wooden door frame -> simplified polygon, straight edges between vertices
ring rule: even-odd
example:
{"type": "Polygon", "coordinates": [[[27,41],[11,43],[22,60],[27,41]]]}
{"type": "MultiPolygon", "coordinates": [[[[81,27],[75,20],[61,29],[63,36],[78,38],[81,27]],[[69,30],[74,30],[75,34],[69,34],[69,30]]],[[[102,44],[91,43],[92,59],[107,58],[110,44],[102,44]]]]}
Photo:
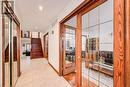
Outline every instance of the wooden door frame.
{"type": "Polygon", "coordinates": [[[5,27],[4,23],[5,21],[4,17],[5,19],[5,15],[11,19],[11,20],[15,22],[17,26],[16,25],[17,37],[17,74],[18,72],[17,76],[20,77],[21,72],[20,71],[20,35],[21,37],[20,28],[20,23],[12,8],[12,6],[11,8],[7,0],[4,1],[2,1],[2,8],[4,3],[5,5],[6,3],[6,7],[11,13],[6,12],[8,13],[3,13],[3,7],[2,10],[2,87],[6,86],[5,85],[5,76],[4,78],[5,74],[5,63],[4,65],[5,61],[5,54],[4,43],[5,39],[4,41],[4,34],[5,36],[4,32],[5,33],[4,31],[5,27]]]}
{"type": "Polygon", "coordinates": [[[125,87],[129,87],[130,85],[130,1],[129,0],[125,0],[125,24],[126,22],[125,27],[126,25],[125,30],[125,87]],[[129,72],[129,73],[128,74],[128,72],[129,72]]]}
{"type": "MultiPolygon", "coordinates": [[[[46,50],[45,45],[46,38],[47,34],[49,36],[49,35],[48,31],[43,37],[43,54],[45,58],[45,48],[46,50]]],[[[49,45],[49,38],[48,36],[48,47],[49,45]]],[[[48,61],[48,56],[47,59],[48,61]]]]}
{"type": "Polygon", "coordinates": [[[18,72],[17,76],[20,77],[21,73],[20,68],[20,50],[21,42],[21,38],[20,40],[21,36],[20,25],[17,25],[16,29],[17,33],[17,72],[18,72]]]}
{"type": "MultiPolygon", "coordinates": [[[[128,87],[130,79],[130,77],[129,79],[130,73],[127,74],[128,71],[130,71],[129,67],[130,65],[130,32],[129,27],[130,29],[130,14],[129,7],[130,3],[129,0],[127,0],[127,3],[124,2],[126,1],[124,0],[114,0],[114,87],[125,87],[126,84],[128,87]],[[126,10],[126,14],[125,16],[125,11],[125,3],[127,8],[126,10]],[[127,29],[125,29],[125,23],[127,23],[127,29]],[[127,22],[125,22],[125,17],[126,16],[127,16],[127,22]],[[125,45],[127,46],[125,49],[125,45]],[[126,79],[126,83],[124,82],[126,79]],[[124,33],[126,32],[127,34],[124,33]],[[126,41],[125,39],[126,36],[126,41]],[[126,48],[126,53],[125,51],[126,48]],[[126,61],[125,59],[126,56],[126,61]]],[[[61,19],[60,24],[59,41],[60,39],[59,44],[59,75],[63,76],[63,56],[64,46],[63,42],[64,38],[64,33],[65,33],[63,29],[64,29],[64,23],[76,15],[77,15],[77,19],[78,19],[77,23],[77,27],[76,32],[79,32],[77,33],[76,34],[76,45],[79,45],[75,47],[77,48],[75,49],[81,49],[81,34],[81,16],[87,12],[93,9],[101,4],[108,0],[92,0],[89,2],[85,1],[75,9],[68,15],[62,20],[61,19]]],[[[76,87],[81,87],[81,56],[80,51],[76,50],[76,83],[76,87]]]]}
{"type": "Polygon", "coordinates": [[[59,75],[61,75],[62,77],[63,73],[64,60],[63,62],[64,57],[63,59],[64,53],[64,49],[65,51],[64,46],[64,41],[62,40],[66,39],[64,37],[65,32],[64,31],[64,23],[73,17],[77,15],[77,22],[76,37],[76,87],[81,87],[82,83],[82,79],[81,74],[82,73],[81,70],[82,65],[81,62],[82,62],[81,59],[82,61],[81,56],[81,47],[82,49],[81,45],[81,41],[82,35],[81,36],[82,32],[81,26],[82,20],[81,22],[82,15],[91,10],[95,8],[105,2],[107,0],[86,0],[82,3],[68,15],[62,20],[60,21],[60,25],[59,40],[60,40],[59,43],[59,58],[60,56],[59,61],[59,75]]]}
{"type": "Polygon", "coordinates": [[[4,15],[2,15],[2,87],[5,87],[5,52],[4,45],[5,47],[4,42],[5,41],[4,38],[5,34],[4,31],[5,33],[4,28],[5,30],[4,21],[5,23],[4,15]]]}
{"type": "MultiPolygon", "coordinates": [[[[5,28],[4,23],[4,14],[2,17],[2,86],[4,87],[5,85],[5,76],[4,78],[5,72],[5,63],[4,65],[5,61],[5,54],[4,51],[5,53],[4,44],[4,40],[5,42],[4,37],[4,26],[5,28]]],[[[17,76],[20,77],[21,74],[20,69],[20,34],[21,36],[20,31],[20,25],[15,24],[18,26],[16,26],[17,36],[17,74],[18,72],[17,76]]],[[[13,20],[12,19],[12,21],[13,21],[13,20]]]]}
{"type": "Polygon", "coordinates": [[[125,74],[124,76],[125,72],[124,74],[125,66],[124,68],[125,63],[124,65],[125,59],[125,40],[124,42],[125,36],[124,38],[125,34],[125,0],[114,0],[114,80],[115,84],[114,82],[114,87],[125,87],[125,81],[124,83],[125,79],[125,74]]]}

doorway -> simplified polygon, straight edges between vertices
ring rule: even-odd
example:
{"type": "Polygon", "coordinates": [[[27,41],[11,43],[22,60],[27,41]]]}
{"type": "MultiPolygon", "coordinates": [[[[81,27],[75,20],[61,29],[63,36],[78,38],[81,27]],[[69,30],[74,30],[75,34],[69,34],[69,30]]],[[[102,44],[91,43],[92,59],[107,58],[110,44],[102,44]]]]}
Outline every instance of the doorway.
{"type": "Polygon", "coordinates": [[[63,45],[62,47],[63,51],[61,52],[63,52],[62,56],[63,54],[63,58],[62,62],[63,60],[63,64],[62,66],[63,70],[62,72],[65,79],[73,86],[75,86],[76,82],[76,61],[75,50],[76,46],[75,48],[76,44],[75,46],[76,42],[76,33],[77,25],[76,27],[77,16],[75,16],[73,17],[64,23],[63,24],[63,34],[62,32],[64,40],[63,41],[63,45]]]}
{"type": "MultiPolygon", "coordinates": [[[[124,58],[122,55],[121,58],[123,58],[123,61],[117,59],[117,54],[114,52],[118,50],[117,45],[118,40],[114,38],[119,38],[118,34],[114,31],[118,31],[117,26],[116,24],[114,25],[119,20],[115,19],[114,21],[114,10],[115,5],[113,0],[94,0],[96,1],[89,0],[91,1],[86,1],[77,8],[60,22],[60,26],[61,30],[60,31],[60,75],[64,75],[64,69],[66,54],[65,48],[66,44],[65,45],[66,40],[65,33],[66,35],[64,24],[70,20],[75,16],[76,16],[75,38],[75,41],[72,42],[75,43],[75,75],[68,76],[70,77],[68,78],[72,78],[75,76],[75,85],[73,86],[80,87],[111,87],[115,86],[118,87],[120,83],[122,86],[123,84],[123,80],[124,70],[119,75],[116,73],[120,72],[120,69],[117,69],[118,62],[120,62],[120,66],[123,70],[124,68],[123,64],[124,58]],[[121,82],[117,82],[117,80],[115,79],[119,79],[120,81],[121,82]],[[118,78],[121,77],[123,79],[121,80],[118,78]],[[117,75],[120,77],[115,76],[117,75]]],[[[124,55],[122,51],[117,53],[124,55]]],[[[72,24],[75,23],[73,20],[72,24]]],[[[120,33],[122,36],[122,32],[120,32],[120,33]]],[[[123,36],[122,39],[120,40],[123,40],[123,36]]],[[[72,79],[69,79],[70,80],[72,81],[72,79]]]]}
{"type": "Polygon", "coordinates": [[[49,36],[48,32],[47,34],[45,34],[43,38],[44,40],[44,58],[47,58],[48,61],[48,43],[49,39],[48,41],[49,36]]]}
{"type": "Polygon", "coordinates": [[[113,82],[114,66],[113,67],[114,59],[114,47],[114,37],[113,14],[113,0],[109,0],[107,1],[93,9],[89,11],[86,11],[82,16],[82,86],[85,87],[112,87],[114,86],[113,82]],[[108,14],[110,15],[107,15],[108,14]],[[83,56],[84,55],[86,56],[83,56]]]}

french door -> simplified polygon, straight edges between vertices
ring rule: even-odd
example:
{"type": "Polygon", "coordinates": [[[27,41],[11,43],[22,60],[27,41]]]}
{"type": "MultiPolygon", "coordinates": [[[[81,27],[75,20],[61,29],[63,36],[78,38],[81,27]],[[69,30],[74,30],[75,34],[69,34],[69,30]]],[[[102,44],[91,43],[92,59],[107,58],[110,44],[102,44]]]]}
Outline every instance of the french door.
{"type": "MultiPolygon", "coordinates": [[[[123,0],[120,0],[117,5],[115,0],[115,4],[113,0],[96,0],[92,1],[90,0],[90,2],[87,2],[87,4],[82,6],[82,7],[74,12],[69,16],[61,21],[61,28],[60,35],[61,39],[60,43],[62,43],[59,48],[65,49],[60,51],[63,53],[60,55],[62,59],[61,70],[64,72],[59,72],[63,74],[64,76],[65,69],[64,69],[66,65],[65,63],[66,59],[66,55],[67,51],[65,50],[66,48],[67,43],[66,42],[66,36],[65,38],[66,30],[63,24],[66,24],[66,22],[69,22],[69,29],[70,27],[74,27],[75,31],[75,38],[73,42],[71,38],[71,40],[74,45],[75,42],[75,70],[74,70],[76,74],[75,77],[75,86],[78,87],[124,87],[124,44],[123,27],[124,20],[120,21],[121,16],[123,20],[124,15],[123,6],[120,2],[124,3],[123,0]],[[122,10],[118,10],[117,14],[114,9],[118,9],[115,7],[122,6],[122,10]],[[76,23],[73,18],[76,14],[76,23]],[[122,15],[122,16],[118,14],[118,12],[120,13],[121,11],[122,15]],[[117,44],[120,43],[120,45],[117,44]],[[74,26],[75,23],[75,28],[74,26]],[[119,30],[122,29],[121,31],[119,30]]],[[[72,70],[72,66],[69,66],[68,70],[70,67],[72,70]]],[[[70,73],[66,68],[67,72],[70,73]]]]}
{"type": "Polygon", "coordinates": [[[75,56],[76,58],[75,53],[75,48],[76,44],[75,46],[76,40],[75,36],[76,38],[76,31],[75,33],[76,29],[76,17],[78,16],[74,16],[74,17],[67,21],[63,24],[63,37],[64,39],[62,43],[63,43],[63,49],[65,49],[61,52],[63,52],[63,75],[67,75],[70,74],[75,73],[76,61],[75,56]]]}
{"type": "Polygon", "coordinates": [[[85,51],[85,58],[81,57],[83,59],[81,65],[82,63],[82,86],[85,87],[112,87],[114,86],[113,82],[114,72],[114,49],[113,51],[114,43],[114,29],[113,22],[114,24],[113,17],[113,0],[109,0],[107,1],[93,9],[82,14],[81,18],[82,20],[82,24],[81,28],[82,32],[82,51],[85,51]],[[110,15],[107,15],[108,14],[110,15]]]}

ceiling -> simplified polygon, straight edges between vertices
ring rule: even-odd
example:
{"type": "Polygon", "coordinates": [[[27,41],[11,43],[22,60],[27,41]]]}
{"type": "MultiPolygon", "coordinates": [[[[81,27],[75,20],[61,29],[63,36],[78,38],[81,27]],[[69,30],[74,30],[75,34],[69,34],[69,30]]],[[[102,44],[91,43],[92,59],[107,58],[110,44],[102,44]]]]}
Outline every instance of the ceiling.
{"type": "Polygon", "coordinates": [[[21,25],[21,29],[24,30],[36,31],[40,31],[42,32],[46,31],[46,30],[50,24],[51,24],[56,20],[58,15],[70,1],[71,0],[15,0],[16,7],[15,5],[16,10],[16,14],[18,17],[20,21],[21,25]],[[39,6],[42,6],[43,8],[43,10],[41,11],[39,10],[39,6]]]}

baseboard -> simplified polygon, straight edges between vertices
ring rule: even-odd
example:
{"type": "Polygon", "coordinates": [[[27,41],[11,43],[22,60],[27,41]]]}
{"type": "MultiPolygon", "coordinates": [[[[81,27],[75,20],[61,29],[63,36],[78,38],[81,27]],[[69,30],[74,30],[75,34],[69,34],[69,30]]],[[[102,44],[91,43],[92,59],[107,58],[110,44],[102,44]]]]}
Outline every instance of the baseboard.
{"type": "Polygon", "coordinates": [[[53,68],[55,72],[59,75],[59,72],[51,65],[49,61],[48,60],[48,64],[53,68]]]}

